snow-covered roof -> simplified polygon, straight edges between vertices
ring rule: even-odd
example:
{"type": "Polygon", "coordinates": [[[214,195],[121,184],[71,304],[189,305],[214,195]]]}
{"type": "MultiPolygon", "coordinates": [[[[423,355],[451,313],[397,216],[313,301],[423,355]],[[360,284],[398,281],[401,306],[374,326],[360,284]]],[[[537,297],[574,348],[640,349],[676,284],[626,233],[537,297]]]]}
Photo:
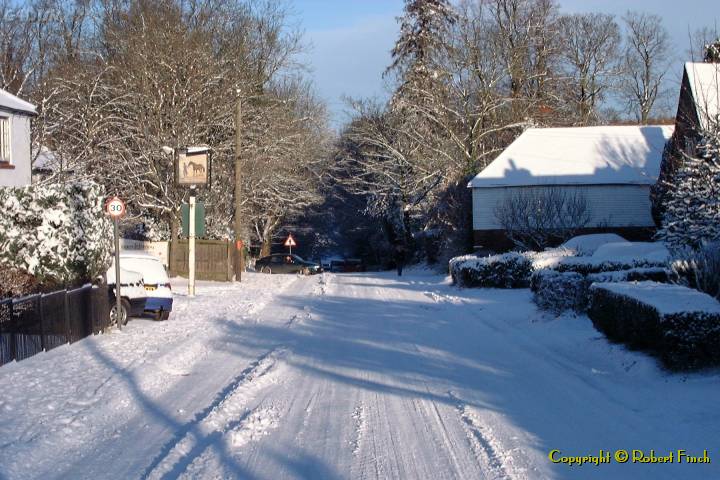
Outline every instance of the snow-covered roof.
{"type": "Polygon", "coordinates": [[[709,120],[718,121],[718,116],[720,113],[720,102],[719,93],[720,85],[719,81],[720,75],[720,64],[712,63],[700,63],[686,62],[685,68],[698,117],[702,128],[707,129],[709,125],[709,120]]]}
{"type": "Polygon", "coordinates": [[[34,105],[0,88],[0,110],[9,110],[15,112],[20,112],[34,115],[38,114],[34,105]]]}
{"type": "Polygon", "coordinates": [[[522,134],[482,171],[472,179],[468,186],[476,188],[543,185],[631,184],[650,185],[657,182],[665,142],[671,137],[674,126],[613,126],[554,128],[530,128],[522,134]]]}

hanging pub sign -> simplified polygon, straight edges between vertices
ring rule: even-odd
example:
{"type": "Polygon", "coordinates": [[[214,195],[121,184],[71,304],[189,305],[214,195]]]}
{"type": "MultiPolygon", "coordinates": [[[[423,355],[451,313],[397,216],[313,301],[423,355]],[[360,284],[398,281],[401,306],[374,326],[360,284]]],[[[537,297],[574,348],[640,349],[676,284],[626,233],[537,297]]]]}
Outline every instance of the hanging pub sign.
{"type": "Polygon", "coordinates": [[[175,176],[177,185],[186,185],[190,186],[201,185],[208,185],[211,180],[211,152],[209,148],[204,146],[196,147],[176,148],[175,165],[175,176]]]}

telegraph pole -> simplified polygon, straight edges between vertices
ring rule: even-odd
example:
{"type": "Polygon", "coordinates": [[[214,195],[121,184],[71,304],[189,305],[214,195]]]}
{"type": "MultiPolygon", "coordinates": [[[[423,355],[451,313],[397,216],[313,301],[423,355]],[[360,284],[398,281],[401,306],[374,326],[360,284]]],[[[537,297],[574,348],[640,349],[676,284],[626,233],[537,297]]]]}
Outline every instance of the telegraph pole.
{"type": "Polygon", "coordinates": [[[241,176],[242,172],[241,157],[241,133],[242,119],[241,115],[242,111],[241,96],[239,88],[236,93],[235,128],[235,184],[234,188],[235,202],[234,229],[234,253],[234,267],[235,281],[240,282],[244,268],[243,246],[241,232],[242,234],[243,226],[241,215],[241,195],[242,187],[241,176]]]}

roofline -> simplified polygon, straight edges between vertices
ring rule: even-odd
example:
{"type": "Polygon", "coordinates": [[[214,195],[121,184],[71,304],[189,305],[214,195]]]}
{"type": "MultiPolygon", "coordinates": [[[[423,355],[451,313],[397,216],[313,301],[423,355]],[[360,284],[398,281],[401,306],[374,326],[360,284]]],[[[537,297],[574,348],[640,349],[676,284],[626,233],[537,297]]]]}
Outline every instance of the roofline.
{"type": "Polygon", "coordinates": [[[477,186],[473,186],[471,181],[469,182],[467,188],[480,189],[490,189],[511,188],[546,187],[550,186],[565,187],[574,187],[605,186],[640,186],[651,187],[657,183],[657,181],[652,183],[639,183],[627,182],[623,183],[619,182],[611,183],[541,183],[535,184],[513,185],[499,185],[477,186]]]}
{"type": "Polygon", "coordinates": [[[20,109],[16,109],[2,105],[0,105],[0,111],[15,114],[23,115],[31,117],[37,117],[39,114],[35,111],[26,110],[20,109]]]}

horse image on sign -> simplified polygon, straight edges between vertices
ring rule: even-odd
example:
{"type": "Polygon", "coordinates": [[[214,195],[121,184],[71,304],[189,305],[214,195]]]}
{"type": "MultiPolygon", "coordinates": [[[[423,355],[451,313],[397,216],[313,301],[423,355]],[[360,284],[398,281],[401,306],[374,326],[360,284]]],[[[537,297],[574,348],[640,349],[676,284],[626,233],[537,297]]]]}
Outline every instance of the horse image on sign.
{"type": "Polygon", "coordinates": [[[177,170],[176,175],[178,184],[193,185],[203,185],[208,183],[208,169],[209,153],[208,149],[201,149],[196,147],[194,148],[185,150],[178,152],[177,170]]]}

